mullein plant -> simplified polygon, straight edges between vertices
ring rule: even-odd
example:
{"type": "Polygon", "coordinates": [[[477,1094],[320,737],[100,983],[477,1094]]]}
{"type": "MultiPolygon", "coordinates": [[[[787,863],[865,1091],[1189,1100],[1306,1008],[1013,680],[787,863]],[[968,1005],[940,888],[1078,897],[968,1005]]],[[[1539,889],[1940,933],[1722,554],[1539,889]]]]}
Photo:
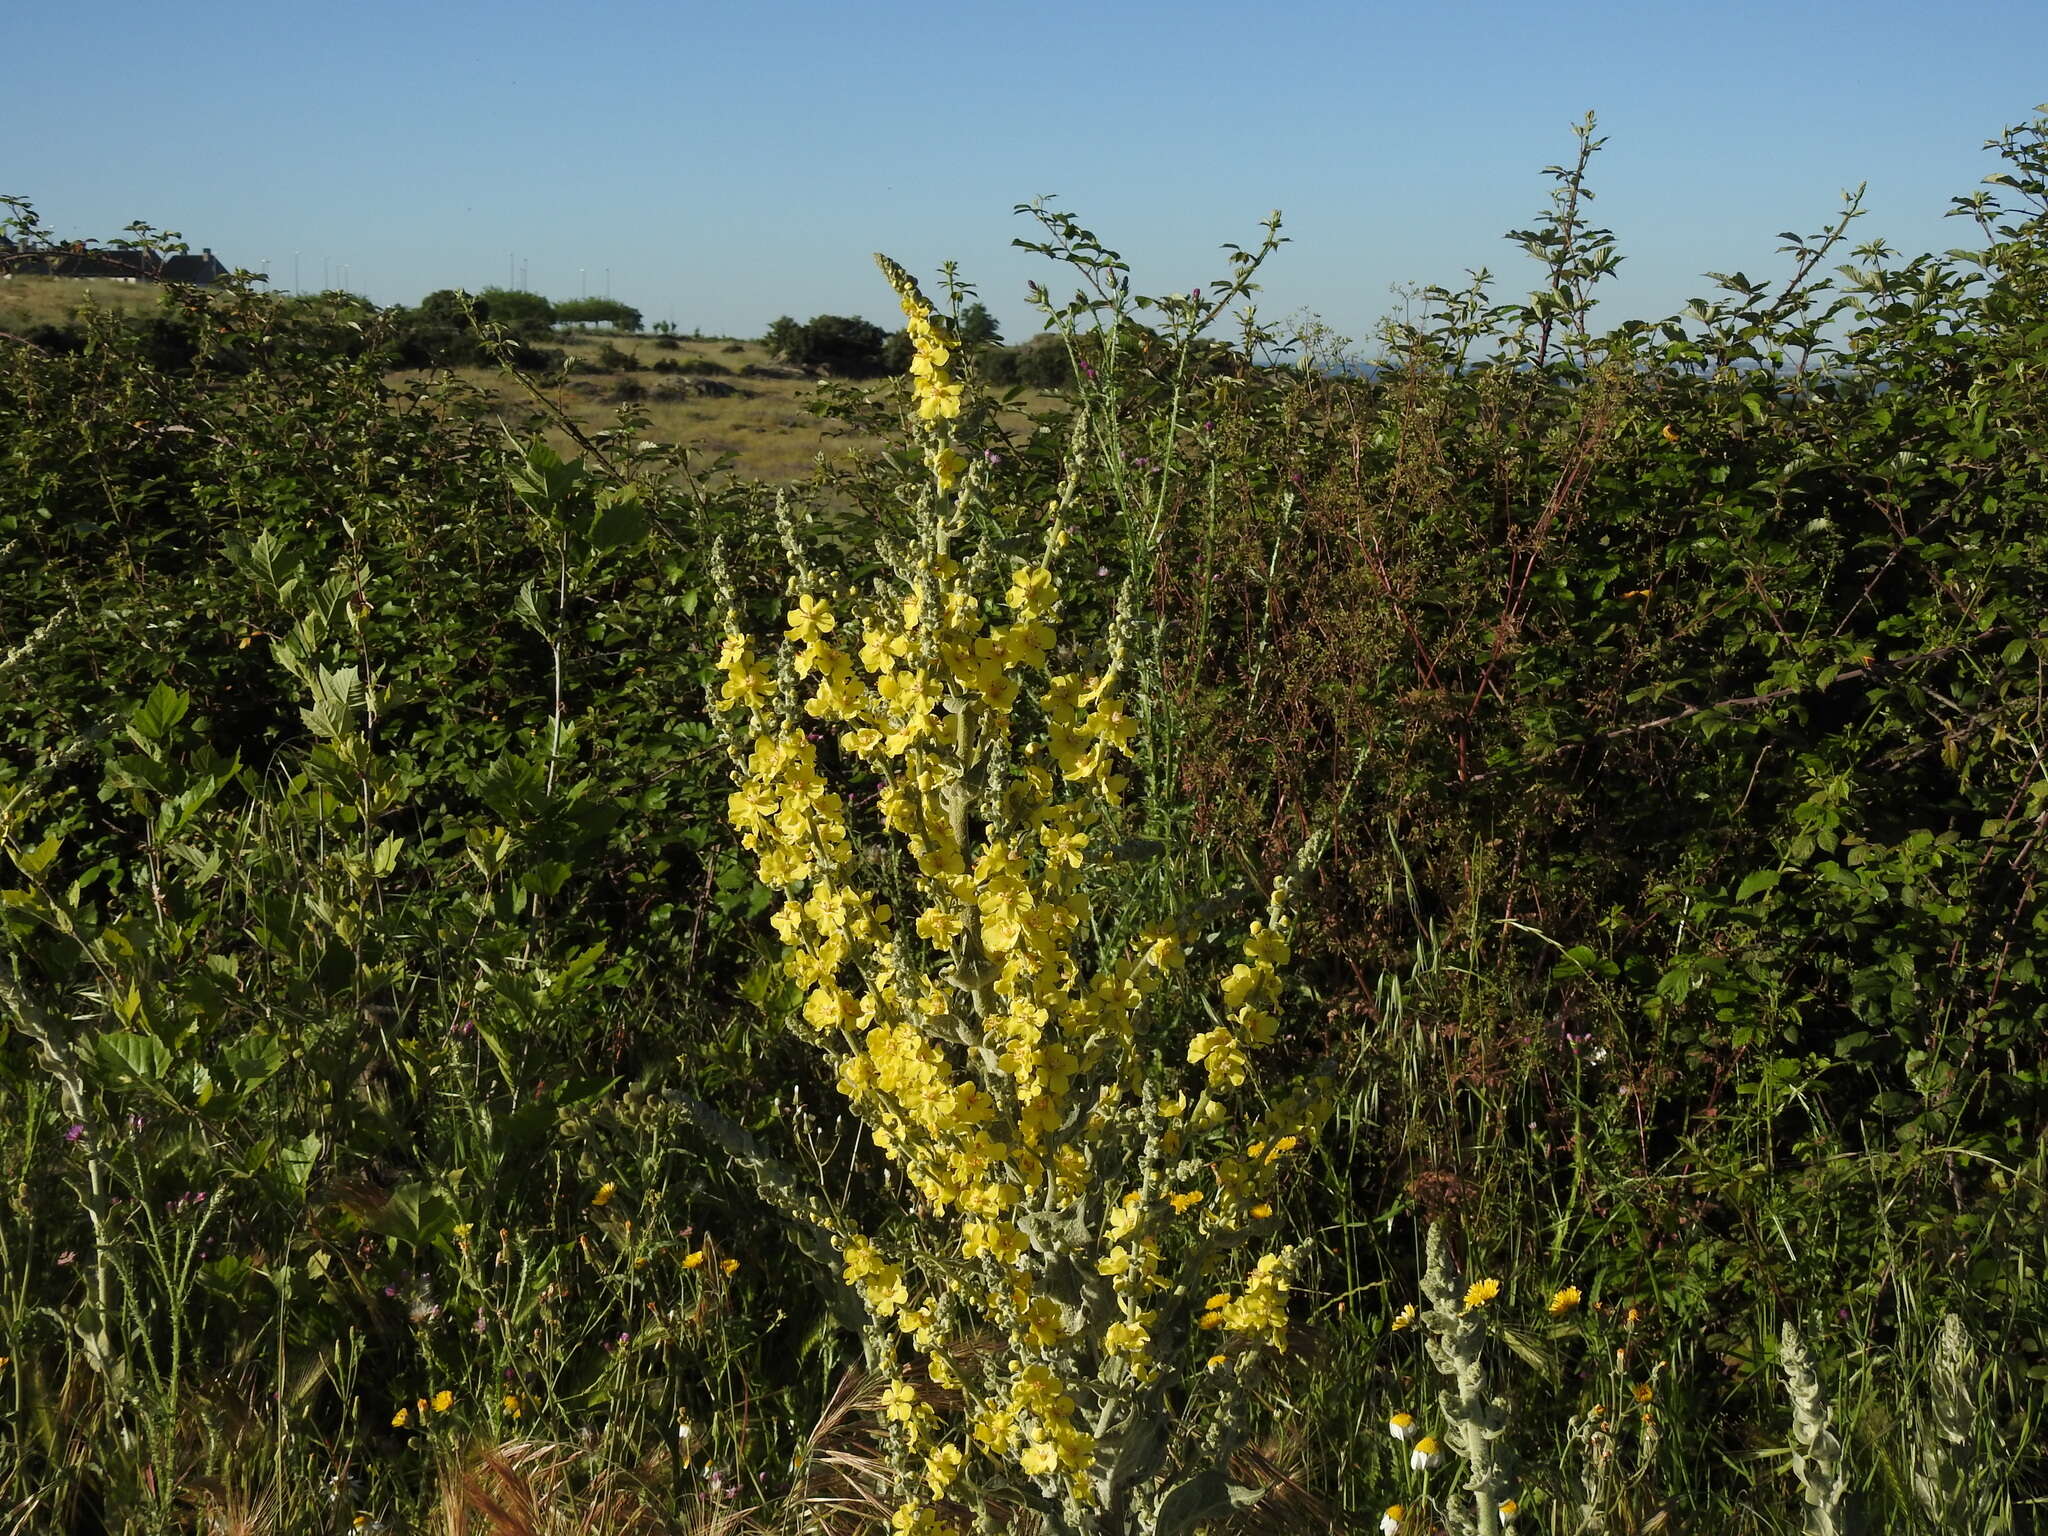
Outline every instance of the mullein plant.
{"type": "Polygon", "coordinates": [[[1943,1317],[1932,1368],[1927,1412],[1920,1419],[1911,1475],[1911,1492],[1934,1531],[1981,1531],[1987,1536],[2001,1536],[2014,1530],[2011,1501],[1998,1486],[1998,1477],[1971,1453],[1982,1413],[1977,1393],[1981,1362],[1960,1318],[1950,1312],[1943,1317]]]}
{"type": "Polygon", "coordinates": [[[958,339],[900,266],[877,257],[901,302],[913,348],[909,432],[922,464],[909,533],[866,593],[811,570],[786,524],[792,579],[781,645],[756,643],[732,599],[714,700],[735,761],[729,816],[763,883],[782,897],[772,922],[800,1000],[790,1025],[835,1065],[839,1089],[907,1188],[903,1220],[865,1232],[815,1198],[777,1187],[804,1225],[825,1232],[864,1308],[870,1357],[882,1366],[899,1536],[1009,1529],[1009,1511],[1034,1509],[1050,1532],[1179,1536],[1257,1498],[1226,1472],[1249,1430],[1253,1388],[1286,1354],[1297,1251],[1273,1241],[1276,1186],[1326,1112],[1328,1096],[1313,1086],[1263,1094],[1255,1062],[1276,1041],[1290,925],[1284,879],[1210,999],[1210,1026],[1160,1055],[1150,1044],[1163,1004],[1186,985],[1185,933],[1169,916],[1117,943],[1090,898],[1115,866],[1114,814],[1130,788],[1121,769],[1137,728],[1118,697],[1121,619],[1099,643],[1061,634],[1060,557],[1072,484],[1037,518],[986,503],[973,436],[983,416],[957,366],[958,339]]]}
{"type": "Polygon", "coordinates": [[[1844,1536],[1847,1477],[1843,1446],[1835,1433],[1830,1405],[1811,1358],[1793,1324],[1786,1320],[1782,1329],[1779,1363],[1793,1412],[1791,1462],[1804,1496],[1807,1529],[1814,1536],[1844,1536]]]}
{"type": "Polygon", "coordinates": [[[1515,1514],[1512,1461],[1502,1440],[1506,1425],[1506,1403],[1490,1387],[1485,1356],[1489,1334],[1488,1309],[1500,1292],[1499,1282],[1490,1278],[1463,1284],[1441,1227],[1431,1223],[1426,1232],[1426,1266],[1421,1288],[1428,1305],[1421,1313],[1425,1353],[1447,1385],[1439,1391],[1439,1405],[1450,1446],[1463,1463],[1463,1487],[1469,1498],[1446,1501],[1452,1531],[1498,1536],[1515,1514]]]}

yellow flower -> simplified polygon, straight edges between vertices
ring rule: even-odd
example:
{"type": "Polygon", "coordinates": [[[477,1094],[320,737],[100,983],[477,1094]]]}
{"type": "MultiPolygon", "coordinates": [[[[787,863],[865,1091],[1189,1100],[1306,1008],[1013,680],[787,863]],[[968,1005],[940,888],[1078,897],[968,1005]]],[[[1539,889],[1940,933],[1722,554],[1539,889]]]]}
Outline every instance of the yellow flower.
{"type": "Polygon", "coordinates": [[[402,1407],[395,1412],[390,1421],[392,1427],[399,1428],[406,1427],[410,1420],[411,1414],[409,1409],[402,1407]]]}
{"type": "Polygon", "coordinates": [[[786,614],[789,626],[785,633],[785,639],[800,642],[821,638],[836,627],[836,621],[826,601],[806,594],[798,598],[797,605],[786,614]]]}
{"type": "Polygon", "coordinates": [[[1271,1205],[1263,1202],[1251,1206],[1249,1213],[1254,1220],[1264,1220],[1270,1218],[1273,1214],[1271,1205]]]}
{"type": "Polygon", "coordinates": [[[882,1403],[887,1417],[890,1421],[908,1423],[913,1416],[918,1400],[915,1391],[907,1383],[895,1382],[886,1388],[882,1395],[882,1403]]]}
{"type": "Polygon", "coordinates": [[[1501,1287],[1498,1279],[1483,1279],[1474,1283],[1468,1288],[1463,1301],[1463,1309],[1467,1312],[1483,1307],[1498,1296],[1501,1287]]]}
{"type": "Polygon", "coordinates": [[[1500,1517],[1505,1521],[1514,1519],[1519,1511],[1518,1502],[1512,1497],[1501,1502],[1499,1506],[1500,1517]]]}
{"type": "Polygon", "coordinates": [[[739,1267],[739,1262],[733,1258],[726,1258],[720,1262],[721,1273],[726,1276],[730,1276],[736,1272],[739,1267]]]}
{"type": "Polygon", "coordinates": [[[1551,1316],[1563,1316],[1579,1306],[1582,1300],[1582,1292],[1576,1286],[1567,1286],[1556,1291],[1548,1304],[1547,1310],[1551,1316]]]}
{"type": "Polygon", "coordinates": [[[1391,1331],[1403,1331],[1413,1326],[1417,1317],[1417,1308],[1411,1303],[1404,1306],[1391,1322],[1391,1331]]]}
{"type": "Polygon", "coordinates": [[[432,1409],[436,1412],[445,1412],[452,1406],[453,1398],[452,1392],[446,1388],[435,1394],[431,1402],[432,1409]]]}
{"type": "Polygon", "coordinates": [[[695,1269],[701,1267],[705,1261],[705,1255],[701,1249],[690,1253],[682,1259],[682,1267],[686,1269],[695,1269]]]}
{"type": "Polygon", "coordinates": [[[1647,1403],[1651,1401],[1654,1395],[1654,1383],[1645,1381],[1636,1385],[1632,1389],[1632,1395],[1637,1403],[1647,1403]]]}
{"type": "Polygon", "coordinates": [[[606,1206],[612,1198],[616,1190],[616,1185],[611,1182],[604,1182],[596,1192],[590,1202],[593,1206],[600,1207],[606,1206]]]}
{"type": "Polygon", "coordinates": [[[1397,1412],[1388,1419],[1389,1432],[1397,1441],[1405,1443],[1415,1435],[1417,1427],[1413,1416],[1406,1412],[1397,1412]]]}
{"type": "Polygon", "coordinates": [[[1424,1436],[1415,1446],[1411,1454],[1410,1461],[1412,1470],[1427,1471],[1439,1464],[1442,1458],[1440,1444],[1434,1436],[1424,1436]]]}
{"type": "Polygon", "coordinates": [[[968,463],[952,446],[948,445],[927,454],[927,460],[942,490],[951,490],[968,463]]]}
{"type": "Polygon", "coordinates": [[[1380,1522],[1381,1536],[1398,1536],[1406,1514],[1405,1506],[1396,1503],[1385,1510],[1380,1522]]]}
{"type": "Polygon", "coordinates": [[[522,1418],[522,1402],[518,1394],[506,1393],[502,1400],[502,1405],[506,1413],[514,1419],[522,1418]]]}

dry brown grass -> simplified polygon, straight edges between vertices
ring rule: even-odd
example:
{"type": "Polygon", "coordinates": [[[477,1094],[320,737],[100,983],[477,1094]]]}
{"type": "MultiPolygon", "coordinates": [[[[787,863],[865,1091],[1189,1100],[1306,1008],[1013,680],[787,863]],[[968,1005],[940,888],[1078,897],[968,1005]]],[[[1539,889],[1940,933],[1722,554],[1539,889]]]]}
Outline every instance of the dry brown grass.
{"type": "Polygon", "coordinates": [[[734,1536],[762,1529],[751,1510],[702,1497],[676,1509],[650,1485],[611,1470],[589,1471],[590,1458],[574,1447],[542,1441],[511,1441],[492,1446],[478,1445],[445,1463],[440,1476],[438,1536],[734,1536]]]}
{"type": "MultiPolygon", "coordinates": [[[[663,348],[655,338],[569,334],[548,345],[562,345],[573,361],[567,377],[545,381],[542,392],[585,432],[613,427],[624,404],[646,420],[645,437],[694,450],[708,460],[730,454],[733,475],[772,483],[793,481],[810,473],[820,460],[869,457],[881,449],[882,441],[810,412],[819,382],[776,363],[758,342],[678,338],[675,348],[663,348]],[[662,360],[707,360],[731,371],[722,375],[652,372],[653,364],[662,360]],[[600,351],[607,344],[635,356],[643,366],[637,371],[595,372],[600,351]],[[636,386],[647,398],[629,402],[617,398],[620,385],[636,386]],[[692,381],[704,377],[713,388],[700,394],[692,381]]],[[[532,415],[533,397],[521,383],[492,369],[469,369],[458,374],[503,408],[505,424],[516,429],[532,415]]],[[[1026,424],[1026,417],[1059,407],[1057,396],[1029,395],[1004,421],[1013,430],[1026,424]]]]}
{"type": "MultiPolygon", "coordinates": [[[[758,343],[682,340],[674,350],[660,348],[651,337],[570,336],[561,339],[572,360],[572,371],[564,378],[535,379],[547,399],[586,432],[612,428],[626,405],[645,420],[644,437],[697,450],[707,460],[730,454],[732,472],[744,478],[783,483],[807,475],[822,457],[871,454],[880,446],[874,438],[857,436],[805,409],[818,388],[815,381],[776,366],[758,343]],[[732,371],[726,375],[663,374],[649,370],[660,359],[711,361],[732,371]],[[640,371],[595,373],[596,355],[606,342],[639,358],[640,371]],[[629,402],[617,398],[621,385],[636,386],[647,398],[629,402]],[[704,377],[715,389],[698,394],[691,381],[704,377]],[[740,371],[751,366],[764,372],[748,377],[740,371]]],[[[518,432],[532,419],[534,401],[522,383],[494,369],[459,369],[456,374],[499,405],[505,425],[518,432]]]]}
{"type": "Polygon", "coordinates": [[[162,290],[151,283],[131,283],[109,278],[68,278],[20,275],[0,280],[0,330],[19,330],[42,324],[62,325],[71,322],[82,308],[94,307],[119,313],[147,313],[156,309],[162,290]]]}

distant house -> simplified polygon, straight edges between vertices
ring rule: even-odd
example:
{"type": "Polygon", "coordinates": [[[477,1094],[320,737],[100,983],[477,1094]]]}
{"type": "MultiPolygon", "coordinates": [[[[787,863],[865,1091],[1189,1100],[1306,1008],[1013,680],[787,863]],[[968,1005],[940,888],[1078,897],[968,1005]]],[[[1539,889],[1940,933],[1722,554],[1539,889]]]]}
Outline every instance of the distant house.
{"type": "Polygon", "coordinates": [[[174,255],[166,258],[151,250],[95,247],[79,240],[59,245],[27,247],[0,235],[0,279],[21,275],[108,279],[130,282],[177,282],[207,287],[229,272],[208,248],[198,254],[174,255]]]}
{"type": "Polygon", "coordinates": [[[199,254],[173,255],[163,262],[160,277],[162,281],[207,286],[228,275],[229,270],[215,256],[209,248],[203,248],[199,254]]]}

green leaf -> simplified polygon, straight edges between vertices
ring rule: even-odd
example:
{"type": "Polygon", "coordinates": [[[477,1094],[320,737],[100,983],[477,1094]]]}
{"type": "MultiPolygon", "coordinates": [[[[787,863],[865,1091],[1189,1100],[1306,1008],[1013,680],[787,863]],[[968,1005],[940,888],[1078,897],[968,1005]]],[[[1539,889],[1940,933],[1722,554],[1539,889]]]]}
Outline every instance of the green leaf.
{"type": "Polygon", "coordinates": [[[637,488],[629,486],[608,494],[592,518],[584,536],[592,552],[600,554],[638,545],[646,538],[648,519],[637,488]]]}
{"type": "Polygon", "coordinates": [[[163,1043],[151,1035],[130,1031],[120,1031],[101,1036],[95,1043],[95,1054],[101,1066],[118,1086],[127,1086],[140,1082],[159,1081],[170,1068],[171,1055],[163,1043]]]}
{"type": "Polygon", "coordinates": [[[53,862],[61,848],[61,839],[52,834],[34,848],[13,853],[13,861],[24,873],[32,878],[38,875],[53,862]]]}
{"type": "Polygon", "coordinates": [[[282,1068],[285,1058],[285,1047],[276,1036],[268,1033],[255,1033],[241,1038],[222,1048],[218,1054],[218,1063],[243,1091],[254,1088],[274,1075],[282,1068]]]}
{"type": "Polygon", "coordinates": [[[429,1246],[448,1237],[460,1217],[452,1199],[437,1187],[413,1181],[394,1187],[384,1205],[365,1223],[371,1230],[414,1246],[429,1246]]]}
{"type": "Polygon", "coordinates": [[[1181,1483],[1168,1492],[1161,1501],[1153,1529],[1156,1536],[1184,1536],[1198,1525],[1251,1506],[1262,1497],[1262,1491],[1231,1484],[1221,1468],[1210,1468],[1181,1483]]]}
{"type": "Polygon", "coordinates": [[[189,696],[160,683],[152,691],[148,698],[132,712],[129,722],[129,735],[143,746],[159,741],[188,713],[189,696]]]}
{"type": "Polygon", "coordinates": [[[1780,881],[1781,871],[1773,869],[1754,871],[1739,884],[1735,897],[1737,903],[1745,902],[1757,894],[1774,889],[1780,881]]]}

